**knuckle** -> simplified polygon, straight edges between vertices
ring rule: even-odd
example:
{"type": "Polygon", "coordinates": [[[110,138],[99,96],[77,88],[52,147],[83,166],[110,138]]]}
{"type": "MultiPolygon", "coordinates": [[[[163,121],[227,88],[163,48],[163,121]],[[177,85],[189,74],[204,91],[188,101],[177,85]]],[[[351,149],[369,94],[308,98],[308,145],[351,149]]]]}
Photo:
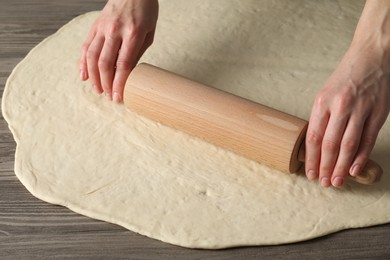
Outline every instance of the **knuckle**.
{"type": "Polygon", "coordinates": [[[335,109],[338,113],[343,114],[351,111],[352,97],[347,93],[343,93],[341,94],[336,96],[335,99],[335,109]]]}
{"type": "MultiPolygon", "coordinates": [[[[376,106],[371,113],[370,118],[371,116],[372,125],[379,128],[383,125],[387,118],[389,113],[389,109],[384,106],[376,106]]],[[[390,105],[390,102],[389,103],[390,105]]]]}
{"type": "Polygon", "coordinates": [[[309,132],[308,132],[306,136],[306,140],[309,145],[320,145],[322,142],[323,137],[319,134],[315,132],[311,131],[309,132]]]}
{"type": "Polygon", "coordinates": [[[304,164],[307,170],[308,169],[318,169],[318,162],[319,164],[318,160],[312,158],[308,156],[305,159],[305,164],[304,164]]]}
{"type": "Polygon", "coordinates": [[[106,59],[99,59],[98,64],[99,69],[107,70],[108,69],[111,67],[112,67],[112,66],[111,62],[106,59]]]}
{"type": "Polygon", "coordinates": [[[355,152],[358,146],[357,142],[355,140],[347,139],[348,140],[343,140],[341,144],[341,148],[346,151],[349,152],[355,152]]]}
{"type": "Polygon", "coordinates": [[[322,143],[322,148],[327,151],[332,152],[336,152],[338,150],[339,146],[335,141],[328,139],[324,139],[322,143]]]}
{"type": "Polygon", "coordinates": [[[89,48],[87,51],[87,59],[96,59],[97,61],[99,54],[96,50],[89,48]]]}
{"type": "Polygon", "coordinates": [[[386,122],[387,116],[389,113],[383,109],[377,109],[377,111],[375,111],[375,116],[373,116],[373,120],[375,125],[379,125],[380,127],[386,122]]]}
{"type": "Polygon", "coordinates": [[[142,27],[134,22],[132,22],[131,26],[129,26],[126,33],[127,37],[127,40],[132,40],[136,39],[140,37],[142,31],[142,27]]]}
{"type": "Polygon", "coordinates": [[[320,109],[325,107],[329,104],[327,94],[323,91],[322,91],[316,96],[315,101],[315,106],[319,107],[320,109]]]}
{"type": "Polygon", "coordinates": [[[372,147],[374,146],[376,141],[376,137],[371,135],[370,135],[363,137],[361,141],[361,145],[368,147],[372,147]]]}
{"type": "Polygon", "coordinates": [[[122,96],[123,92],[124,86],[117,83],[116,83],[114,84],[113,85],[113,92],[116,92],[121,94],[122,96]]]}
{"type": "Polygon", "coordinates": [[[131,69],[130,63],[128,61],[124,60],[118,59],[116,63],[116,69],[119,70],[124,70],[126,71],[131,69]]]}
{"type": "Polygon", "coordinates": [[[87,53],[89,46],[89,44],[85,43],[81,46],[81,51],[85,53],[87,53]]]}
{"type": "Polygon", "coordinates": [[[121,30],[122,24],[119,20],[115,20],[108,26],[107,33],[107,37],[112,38],[116,38],[120,32],[121,30]]]}
{"type": "Polygon", "coordinates": [[[138,25],[134,24],[133,23],[129,30],[129,34],[131,38],[134,38],[138,36],[140,31],[140,29],[138,25]]]}

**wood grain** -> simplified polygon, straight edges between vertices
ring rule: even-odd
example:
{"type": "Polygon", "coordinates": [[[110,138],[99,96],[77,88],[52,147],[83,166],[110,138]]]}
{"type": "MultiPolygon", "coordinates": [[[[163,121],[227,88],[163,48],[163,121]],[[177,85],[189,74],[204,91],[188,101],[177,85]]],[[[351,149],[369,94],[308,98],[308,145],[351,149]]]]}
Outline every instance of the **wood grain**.
{"type": "MultiPolygon", "coordinates": [[[[136,259],[301,259],[390,259],[390,224],[360,229],[347,230],[309,241],[287,245],[240,248],[214,251],[206,250],[192,250],[166,244],[137,234],[114,225],[95,220],[76,214],[65,208],[45,203],[33,197],[15,177],[13,170],[15,143],[2,116],[0,122],[0,259],[41,259],[45,258],[136,259]]],[[[2,93],[7,78],[13,68],[27,53],[30,49],[71,19],[84,12],[101,9],[105,2],[100,0],[49,0],[0,0],[0,92],[2,93]]]]}
{"type": "Polygon", "coordinates": [[[307,121],[287,114],[221,90],[191,80],[154,66],[144,63],[135,67],[127,81],[124,93],[124,104],[130,109],[153,120],[185,132],[243,156],[288,173],[296,172],[302,164],[298,160],[297,154],[303,140],[307,125],[307,121]]]}
{"type": "MultiPolygon", "coordinates": [[[[304,141],[308,122],[302,119],[221,90],[208,86],[146,63],[136,65],[126,83],[123,100],[126,107],[139,114],[158,122],[202,139],[219,147],[223,148],[286,173],[297,173],[305,161],[304,150],[304,141]]],[[[383,171],[380,165],[369,159],[359,176],[348,178],[359,183],[370,185],[380,180],[383,171]]]]}

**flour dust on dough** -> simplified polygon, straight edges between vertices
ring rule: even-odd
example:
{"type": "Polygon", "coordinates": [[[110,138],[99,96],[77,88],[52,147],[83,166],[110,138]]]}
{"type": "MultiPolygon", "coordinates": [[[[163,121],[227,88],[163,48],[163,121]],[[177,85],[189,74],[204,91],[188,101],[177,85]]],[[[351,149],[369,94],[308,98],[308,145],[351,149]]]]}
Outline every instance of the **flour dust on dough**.
{"type": "MultiPolygon", "coordinates": [[[[91,12],[76,18],[32,50],[9,77],[3,97],[2,110],[17,143],[15,173],[26,188],[36,197],[47,202],[65,206],[80,214],[120,225],[135,232],[173,244],[195,248],[221,248],[234,246],[280,244],[306,240],[343,229],[380,224],[390,221],[390,183],[388,174],[390,167],[386,154],[390,146],[390,123],[385,123],[372,156],[383,166],[385,173],[381,182],[373,187],[348,182],[342,189],[324,188],[300,175],[289,175],[264,166],[139,116],[93,93],[90,84],[79,81],[77,63],[81,45],[98,12],[91,12]]],[[[142,60],[199,81],[303,118],[308,118],[314,96],[348,47],[362,7],[362,1],[207,1],[191,1],[171,0],[160,2],[160,15],[155,41],[142,60]]]]}

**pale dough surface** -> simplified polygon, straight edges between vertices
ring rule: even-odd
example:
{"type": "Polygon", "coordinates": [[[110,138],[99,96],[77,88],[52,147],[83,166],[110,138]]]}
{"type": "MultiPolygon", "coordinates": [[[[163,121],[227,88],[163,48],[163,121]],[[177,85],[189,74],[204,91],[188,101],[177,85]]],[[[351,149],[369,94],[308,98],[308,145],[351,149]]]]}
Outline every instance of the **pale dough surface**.
{"type": "MultiPolygon", "coordinates": [[[[33,195],[45,201],[65,206],[76,212],[98,219],[118,224],[138,233],[173,244],[197,248],[219,248],[244,245],[280,244],[305,240],[343,229],[390,222],[390,161],[387,157],[390,145],[390,123],[385,123],[372,156],[383,166],[385,174],[380,184],[371,187],[348,182],[343,189],[324,188],[300,175],[290,175],[279,172],[138,116],[126,110],[123,105],[116,105],[92,93],[90,85],[79,80],[77,64],[81,44],[98,13],[94,12],[79,16],[36,47],[15,69],[7,82],[2,105],[4,115],[17,143],[15,172],[19,179],[33,195]]],[[[154,45],[142,60],[150,63],[301,117],[308,118],[314,96],[347,48],[362,7],[362,1],[193,1],[160,1],[160,16],[154,45]]]]}

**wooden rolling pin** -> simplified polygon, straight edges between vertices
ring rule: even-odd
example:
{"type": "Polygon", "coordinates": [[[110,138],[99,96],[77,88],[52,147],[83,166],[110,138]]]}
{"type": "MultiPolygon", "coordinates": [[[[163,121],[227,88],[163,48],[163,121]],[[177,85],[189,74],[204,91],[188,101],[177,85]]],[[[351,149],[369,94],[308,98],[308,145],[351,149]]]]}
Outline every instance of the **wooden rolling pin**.
{"type": "MultiPolygon", "coordinates": [[[[147,64],[139,64],[132,72],[126,83],[124,94],[124,104],[133,111],[163,124],[183,131],[238,154],[288,173],[296,173],[304,162],[304,141],[308,122],[304,120],[220,90],[187,79],[175,74],[147,64]]],[[[359,177],[350,177],[361,184],[371,184],[380,180],[382,169],[378,164],[370,160],[359,177]]]]}

